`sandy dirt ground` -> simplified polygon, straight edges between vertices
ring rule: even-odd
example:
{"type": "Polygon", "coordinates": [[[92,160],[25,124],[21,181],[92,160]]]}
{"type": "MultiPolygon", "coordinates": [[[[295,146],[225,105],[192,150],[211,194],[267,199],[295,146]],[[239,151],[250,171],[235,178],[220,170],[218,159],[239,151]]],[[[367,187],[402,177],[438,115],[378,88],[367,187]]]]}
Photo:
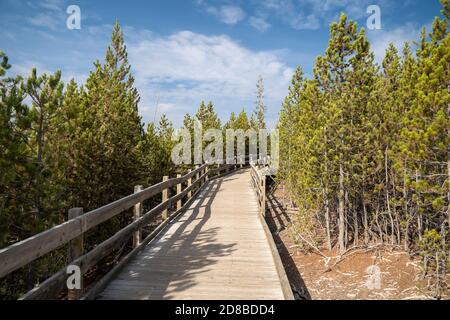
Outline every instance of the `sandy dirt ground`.
{"type": "MultiPolygon", "coordinates": [[[[281,197],[280,192],[274,191],[273,201],[269,201],[267,212],[267,221],[272,232],[296,298],[296,299],[343,300],[404,300],[433,299],[433,292],[427,289],[427,280],[423,279],[421,269],[421,262],[419,258],[412,258],[404,251],[378,246],[351,249],[345,254],[343,259],[339,260],[337,253],[320,248],[321,252],[324,256],[314,252],[309,253],[300,250],[291,237],[291,218],[292,212],[285,210],[281,197]]],[[[448,291],[443,298],[448,299],[448,291]]]]}

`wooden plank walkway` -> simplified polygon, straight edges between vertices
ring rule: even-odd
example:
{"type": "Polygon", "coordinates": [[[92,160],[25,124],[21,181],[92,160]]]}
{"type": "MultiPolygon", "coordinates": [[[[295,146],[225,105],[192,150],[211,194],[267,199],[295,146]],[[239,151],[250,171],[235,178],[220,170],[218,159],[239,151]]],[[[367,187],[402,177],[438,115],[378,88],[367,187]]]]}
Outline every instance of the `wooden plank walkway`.
{"type": "Polygon", "coordinates": [[[259,216],[257,200],[250,182],[250,170],[241,170],[227,176],[209,181],[186,212],[169,225],[166,229],[134,256],[112,280],[97,299],[204,299],[209,300],[222,299],[226,300],[263,299],[284,299],[281,281],[263,224],[259,216]]]}

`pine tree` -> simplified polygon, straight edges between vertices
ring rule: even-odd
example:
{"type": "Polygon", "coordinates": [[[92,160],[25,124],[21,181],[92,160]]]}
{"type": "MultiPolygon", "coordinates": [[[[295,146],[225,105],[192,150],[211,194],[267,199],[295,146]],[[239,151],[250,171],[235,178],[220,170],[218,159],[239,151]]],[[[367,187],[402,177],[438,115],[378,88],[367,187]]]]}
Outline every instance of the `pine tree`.
{"type": "Polygon", "coordinates": [[[419,78],[416,86],[417,92],[417,102],[413,110],[415,117],[421,119],[410,123],[419,127],[409,127],[409,146],[412,147],[412,142],[418,147],[414,155],[416,164],[416,182],[411,185],[418,194],[419,217],[423,226],[422,247],[425,258],[434,261],[436,270],[435,288],[437,296],[440,296],[442,287],[445,283],[446,269],[449,259],[448,245],[450,225],[450,134],[450,61],[450,32],[445,37],[436,31],[442,23],[436,23],[431,34],[430,52],[428,57],[421,61],[419,78]],[[432,239],[431,243],[425,241],[432,239]],[[432,37],[439,34],[438,38],[432,37]],[[421,140],[417,144],[417,138],[421,140]]]}
{"type": "Polygon", "coordinates": [[[251,120],[252,128],[256,130],[262,129],[266,129],[265,116],[267,109],[267,108],[264,101],[265,96],[264,95],[264,84],[262,76],[259,76],[257,81],[256,88],[256,93],[255,110],[252,116],[251,120]]]}
{"type": "Polygon", "coordinates": [[[338,213],[339,247],[340,253],[344,253],[346,246],[346,227],[347,219],[345,207],[346,205],[346,196],[350,190],[346,183],[346,176],[349,170],[348,166],[351,161],[348,157],[352,138],[351,134],[353,127],[351,120],[351,102],[350,104],[351,92],[350,79],[352,72],[352,64],[351,59],[354,58],[355,50],[355,41],[357,41],[357,27],[356,23],[352,21],[348,21],[345,15],[341,14],[339,22],[331,25],[330,30],[331,36],[325,56],[318,59],[315,69],[315,73],[320,85],[326,93],[326,113],[328,119],[335,119],[334,124],[326,130],[330,140],[334,142],[335,146],[332,157],[337,160],[327,165],[337,171],[333,180],[337,179],[338,185],[337,195],[338,205],[338,213]]]}
{"type": "Polygon", "coordinates": [[[292,189],[293,183],[293,177],[292,173],[294,172],[293,166],[295,165],[293,158],[296,153],[295,148],[297,144],[294,142],[295,138],[301,136],[301,128],[297,126],[298,119],[301,112],[301,95],[304,89],[304,79],[302,67],[297,67],[291,81],[291,85],[288,90],[288,95],[284,101],[280,112],[278,125],[280,144],[286,147],[286,150],[280,154],[280,175],[284,177],[288,185],[288,189],[292,189]]]}
{"type": "Polygon", "coordinates": [[[171,176],[176,172],[176,168],[171,164],[171,153],[174,143],[172,140],[173,131],[174,131],[172,124],[163,113],[157,127],[154,123],[149,123],[143,138],[139,145],[140,154],[143,167],[142,176],[146,178],[141,182],[148,186],[162,181],[163,176],[171,176]]]}
{"type": "Polygon", "coordinates": [[[31,178],[33,189],[35,218],[37,223],[40,221],[45,223],[36,227],[42,230],[52,226],[56,222],[61,221],[65,217],[58,216],[54,217],[50,216],[46,217],[44,215],[51,212],[55,198],[53,186],[51,167],[52,165],[50,158],[52,154],[49,141],[50,133],[55,130],[54,121],[58,111],[62,104],[63,94],[63,85],[61,81],[61,72],[57,71],[54,75],[49,76],[45,74],[38,76],[35,67],[23,87],[31,99],[32,103],[29,115],[30,121],[29,143],[36,166],[35,176],[31,178]]]}
{"type": "Polygon", "coordinates": [[[60,108],[56,112],[51,122],[52,130],[49,134],[49,149],[53,151],[49,154],[52,175],[56,196],[59,200],[58,202],[65,212],[70,208],[80,205],[80,200],[87,196],[84,192],[84,185],[80,184],[80,176],[82,173],[80,166],[80,162],[83,155],[84,146],[82,137],[84,133],[84,118],[87,111],[83,101],[83,97],[84,93],[83,88],[78,86],[73,78],[68,84],[63,95],[63,102],[60,108]]]}
{"type": "Polygon", "coordinates": [[[450,0],[441,0],[441,5],[442,3],[443,9],[442,8],[441,12],[446,19],[449,20],[450,20],[450,0]]]}
{"type": "Polygon", "coordinates": [[[213,103],[210,101],[207,105],[202,101],[196,114],[196,118],[201,122],[203,131],[205,131],[209,129],[220,129],[221,127],[221,123],[219,118],[216,112],[215,111],[213,103]]]}
{"type": "Polygon", "coordinates": [[[10,68],[7,55],[0,51],[0,57],[2,60],[0,64],[0,247],[3,247],[13,242],[23,238],[29,235],[33,232],[28,214],[33,206],[33,203],[29,193],[30,178],[34,172],[34,164],[31,158],[31,153],[26,136],[29,131],[30,122],[28,109],[24,102],[26,95],[21,85],[22,79],[6,77],[7,72],[10,68]],[[16,213],[20,211],[27,214],[20,215],[16,213]]]}
{"type": "Polygon", "coordinates": [[[139,173],[140,169],[139,155],[137,146],[142,138],[143,130],[138,110],[139,95],[134,87],[134,80],[131,74],[123,34],[117,21],[112,32],[112,44],[108,47],[104,64],[95,63],[95,69],[90,75],[87,80],[85,93],[83,99],[86,109],[84,123],[85,129],[82,137],[84,149],[82,153],[83,157],[80,165],[85,171],[82,178],[91,185],[95,186],[95,190],[89,190],[92,196],[87,200],[87,207],[98,206],[110,202],[133,192],[133,187],[140,179],[139,173]]]}
{"type": "MultiPolygon", "coordinates": [[[[227,139],[226,130],[229,129],[237,131],[241,129],[245,135],[250,128],[250,123],[247,114],[243,108],[237,117],[234,112],[231,113],[230,118],[223,128],[224,154],[226,154],[226,145],[227,139]]],[[[245,138],[245,149],[241,150],[247,155],[250,153],[249,146],[249,139],[245,138]]],[[[235,143],[234,148],[234,155],[238,155],[238,147],[235,143]]]]}
{"type": "Polygon", "coordinates": [[[250,129],[250,123],[247,114],[244,109],[238,114],[238,115],[236,119],[233,124],[232,129],[238,130],[240,129],[244,131],[244,132],[250,129]]]}
{"type": "Polygon", "coordinates": [[[229,120],[225,123],[224,128],[224,130],[230,129],[234,128],[236,121],[236,116],[234,112],[231,112],[229,120]]]}
{"type": "Polygon", "coordinates": [[[158,166],[160,143],[158,138],[157,129],[154,123],[150,122],[147,126],[147,128],[144,134],[143,138],[139,144],[139,153],[141,157],[142,169],[142,176],[145,177],[142,182],[145,185],[152,185],[156,183],[161,181],[161,177],[164,175],[158,166]]]}
{"type": "Polygon", "coordinates": [[[175,172],[174,167],[171,162],[171,154],[174,144],[172,141],[172,136],[174,131],[172,123],[168,120],[165,114],[163,114],[160,120],[158,129],[157,134],[160,146],[159,154],[158,158],[159,164],[157,167],[163,174],[169,176],[175,172]]]}
{"type": "MultiPolygon", "coordinates": [[[[396,245],[403,242],[405,250],[419,250],[424,259],[425,272],[433,276],[432,284],[438,298],[444,288],[449,257],[450,209],[450,107],[449,32],[449,0],[442,0],[444,18],[436,18],[430,35],[423,29],[415,55],[409,44],[405,44],[401,57],[393,44],[389,45],[380,71],[376,65],[363,29],[359,31],[356,24],[342,15],[339,21],[331,25],[331,38],[325,54],[316,60],[313,79],[300,82],[292,92],[292,86],[282,108],[278,126],[281,134],[280,151],[282,158],[280,174],[286,183],[299,210],[293,221],[293,237],[301,242],[309,236],[308,245],[315,244],[322,236],[313,232],[317,220],[325,219],[327,246],[331,248],[331,239],[336,236],[340,253],[344,252],[352,236],[354,245],[358,245],[358,238],[362,232],[366,245],[371,241],[396,245]]],[[[293,84],[299,77],[295,74],[293,84]]]]}

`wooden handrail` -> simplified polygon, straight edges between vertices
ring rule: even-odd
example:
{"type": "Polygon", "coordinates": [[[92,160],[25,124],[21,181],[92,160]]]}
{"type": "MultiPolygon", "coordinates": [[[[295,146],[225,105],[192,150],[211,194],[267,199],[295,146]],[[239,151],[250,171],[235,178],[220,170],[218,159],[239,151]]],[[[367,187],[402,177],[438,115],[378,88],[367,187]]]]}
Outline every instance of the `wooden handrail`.
{"type": "Polygon", "coordinates": [[[43,232],[0,250],[0,278],[1,278],[23,266],[56,249],[89,230],[137,204],[146,200],[159,193],[163,190],[177,185],[186,181],[197,173],[205,169],[209,165],[205,164],[190,172],[184,176],[168,180],[149,187],[140,192],[132,194],[123,198],[63,223],[43,232]]]}
{"type": "MultiPolygon", "coordinates": [[[[228,172],[229,167],[238,167],[234,165],[225,165],[209,170],[209,165],[205,164],[193,170],[183,176],[167,180],[152,186],[82,215],[54,227],[50,229],[0,250],[0,278],[73,240],[82,236],[85,232],[134,206],[139,206],[142,202],[163,191],[178,185],[178,193],[159,204],[146,213],[140,216],[135,216],[133,222],[128,225],[103,242],[99,244],[90,251],[78,257],[68,264],[79,266],[81,273],[84,274],[101,260],[109,255],[111,251],[127,242],[143,227],[151,223],[152,219],[177,203],[179,210],[181,200],[200,188],[210,177],[220,176],[222,171],[228,172]],[[181,192],[181,185],[187,181],[188,186],[181,192]],[[196,180],[192,181],[193,176],[196,180]]],[[[65,287],[67,275],[65,267],[23,296],[22,299],[55,299],[65,287]]]]}
{"type": "Polygon", "coordinates": [[[252,163],[251,166],[251,179],[257,196],[258,204],[260,209],[260,213],[264,216],[265,216],[266,206],[266,176],[259,173],[257,168],[252,163]]]}
{"type": "MultiPolygon", "coordinates": [[[[153,218],[164,210],[168,208],[181,199],[191,190],[196,186],[196,184],[206,177],[209,173],[205,173],[188,188],[187,188],[179,194],[172,197],[153,208],[138,219],[125,227],[84,255],[71,262],[70,264],[79,266],[82,274],[83,274],[98,263],[102,259],[108,255],[111,251],[130,239],[133,233],[141,228],[151,222],[153,218]]],[[[23,297],[23,299],[46,299],[53,298],[57,292],[59,292],[64,288],[67,275],[65,267],[57,273],[32,290],[23,297]]]]}

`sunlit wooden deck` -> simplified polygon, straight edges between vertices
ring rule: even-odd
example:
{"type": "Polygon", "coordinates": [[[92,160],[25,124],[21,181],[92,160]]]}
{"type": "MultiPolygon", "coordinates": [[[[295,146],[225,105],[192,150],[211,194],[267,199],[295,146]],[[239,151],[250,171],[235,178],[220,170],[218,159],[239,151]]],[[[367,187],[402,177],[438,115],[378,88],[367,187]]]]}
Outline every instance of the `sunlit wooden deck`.
{"type": "Polygon", "coordinates": [[[209,181],[187,210],[140,251],[122,268],[97,297],[99,299],[220,299],[240,300],[245,299],[286,299],[280,268],[273,245],[267,234],[267,227],[259,213],[256,195],[252,187],[249,170],[240,170],[230,175],[209,181]]]}

